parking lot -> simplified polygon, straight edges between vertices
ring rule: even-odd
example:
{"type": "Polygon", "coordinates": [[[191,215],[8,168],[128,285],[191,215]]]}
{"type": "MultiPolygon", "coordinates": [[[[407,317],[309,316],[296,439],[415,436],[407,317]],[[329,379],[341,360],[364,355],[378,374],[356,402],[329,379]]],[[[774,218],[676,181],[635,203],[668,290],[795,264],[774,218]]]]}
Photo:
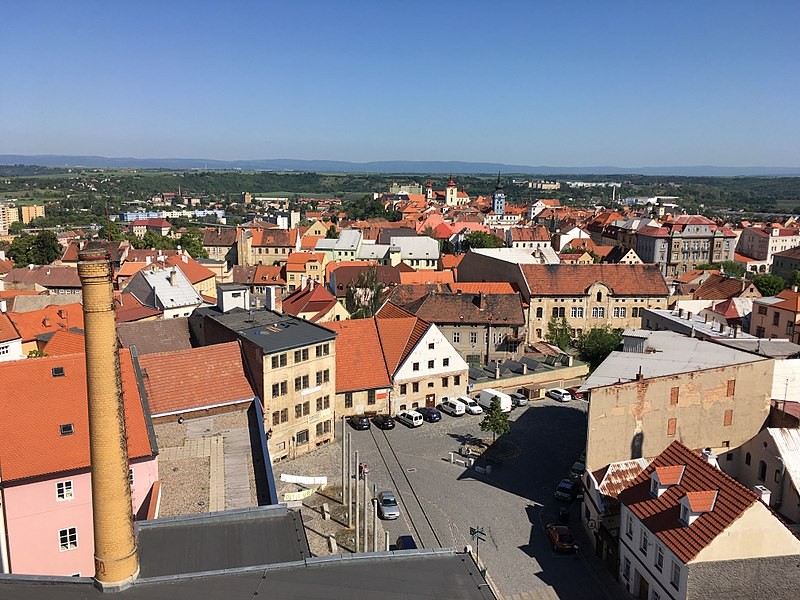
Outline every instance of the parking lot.
{"type": "MultiPolygon", "coordinates": [[[[565,504],[552,498],[554,490],[583,450],[586,422],[586,405],[580,401],[560,403],[546,398],[511,412],[511,433],[503,438],[519,447],[519,455],[494,467],[491,474],[484,475],[449,462],[449,453],[457,451],[463,442],[471,437],[491,438],[491,434],[480,430],[481,415],[453,417],[444,414],[441,421],[410,429],[400,424],[393,430],[384,432],[373,427],[368,431],[347,430],[352,434],[353,445],[369,468],[370,482],[377,484],[377,490],[391,490],[397,493],[402,513],[398,520],[383,522],[392,539],[410,533],[421,546],[463,547],[471,543],[469,527],[482,527],[487,535],[477,550],[490,575],[506,599],[518,594],[524,598],[553,597],[552,591],[560,598],[609,598],[610,591],[605,580],[587,563],[585,555],[592,549],[584,547],[578,556],[553,553],[546,538],[544,525],[558,521],[559,511],[565,504]]],[[[579,530],[578,503],[573,503],[570,525],[579,530]]]]}

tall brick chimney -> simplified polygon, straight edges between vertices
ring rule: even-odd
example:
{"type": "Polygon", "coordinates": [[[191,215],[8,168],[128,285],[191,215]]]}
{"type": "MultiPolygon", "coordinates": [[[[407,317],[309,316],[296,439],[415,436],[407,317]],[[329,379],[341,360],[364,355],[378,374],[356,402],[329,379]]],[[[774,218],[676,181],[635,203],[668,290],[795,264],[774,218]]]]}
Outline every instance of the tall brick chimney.
{"type": "Polygon", "coordinates": [[[107,249],[91,244],[79,253],[78,272],[82,285],[84,319],[91,464],[94,536],[95,582],[103,591],[115,591],[128,587],[138,575],[139,567],[137,550],[134,535],[125,422],[119,357],[116,334],[110,256],[107,249]]]}

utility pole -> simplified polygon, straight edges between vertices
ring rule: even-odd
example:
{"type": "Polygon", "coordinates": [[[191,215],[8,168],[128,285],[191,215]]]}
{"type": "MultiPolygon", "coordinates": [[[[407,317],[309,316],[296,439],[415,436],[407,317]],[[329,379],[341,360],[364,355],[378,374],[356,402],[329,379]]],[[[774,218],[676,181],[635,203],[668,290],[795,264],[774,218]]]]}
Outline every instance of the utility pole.
{"type": "Polygon", "coordinates": [[[470,527],[470,534],[471,538],[475,541],[476,545],[476,564],[483,575],[485,572],[481,567],[479,561],[479,541],[485,541],[485,535],[484,531],[482,527],[470,527]]]}
{"type": "Polygon", "coordinates": [[[352,478],[354,472],[352,458],[352,437],[350,432],[347,433],[348,443],[347,441],[348,449],[348,454],[347,461],[348,465],[347,482],[347,510],[348,528],[352,528],[353,523],[352,522],[352,501],[353,497],[352,490],[352,478]]]}
{"type": "Polygon", "coordinates": [[[378,512],[377,507],[377,498],[373,496],[372,501],[373,518],[372,521],[372,544],[373,552],[377,552],[377,516],[378,512]]]}
{"type": "MultiPolygon", "coordinates": [[[[360,534],[359,512],[360,502],[359,494],[360,484],[360,479],[357,479],[355,489],[355,550],[356,554],[359,550],[360,534]]],[[[355,451],[355,458],[357,465],[358,463],[358,451],[355,451]]],[[[361,470],[359,467],[359,472],[361,470]]]]}
{"type": "Polygon", "coordinates": [[[368,514],[369,498],[368,475],[365,468],[363,477],[364,479],[363,516],[363,528],[364,532],[363,539],[363,551],[368,551],[368,514]]]}
{"type": "Polygon", "coordinates": [[[347,479],[346,474],[347,468],[348,456],[345,431],[345,418],[343,415],[342,420],[341,447],[342,445],[341,462],[342,460],[341,469],[341,501],[344,506],[346,502],[346,496],[345,487],[347,484],[347,479]]]}

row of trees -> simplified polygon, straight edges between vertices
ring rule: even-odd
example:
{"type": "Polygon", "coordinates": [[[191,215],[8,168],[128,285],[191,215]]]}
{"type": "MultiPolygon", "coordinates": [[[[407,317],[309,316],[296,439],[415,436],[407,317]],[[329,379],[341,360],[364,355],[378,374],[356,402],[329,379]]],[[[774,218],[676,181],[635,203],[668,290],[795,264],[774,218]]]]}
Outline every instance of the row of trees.
{"type": "Polygon", "coordinates": [[[62,257],[64,251],[55,234],[51,231],[45,231],[34,235],[30,234],[23,234],[15,237],[7,251],[7,256],[14,261],[16,267],[23,267],[30,264],[41,265],[48,264],[62,257]]]}
{"type": "Polygon", "coordinates": [[[208,255],[202,244],[202,234],[198,228],[191,228],[179,238],[163,236],[153,231],[147,231],[142,238],[126,232],[115,222],[111,222],[107,225],[100,228],[99,235],[100,239],[115,241],[128,240],[134,248],[141,249],[176,250],[179,246],[193,258],[207,258],[208,255]]]}

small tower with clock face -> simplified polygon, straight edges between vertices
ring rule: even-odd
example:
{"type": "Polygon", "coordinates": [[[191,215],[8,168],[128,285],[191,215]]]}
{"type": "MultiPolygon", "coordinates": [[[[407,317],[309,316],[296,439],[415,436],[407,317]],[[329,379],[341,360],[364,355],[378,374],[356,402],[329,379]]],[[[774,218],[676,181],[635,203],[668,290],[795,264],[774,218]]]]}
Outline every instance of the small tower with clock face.
{"type": "Polygon", "coordinates": [[[497,181],[492,199],[492,209],[495,215],[503,215],[504,213],[506,196],[503,190],[503,186],[499,173],[498,175],[497,181]]]}

